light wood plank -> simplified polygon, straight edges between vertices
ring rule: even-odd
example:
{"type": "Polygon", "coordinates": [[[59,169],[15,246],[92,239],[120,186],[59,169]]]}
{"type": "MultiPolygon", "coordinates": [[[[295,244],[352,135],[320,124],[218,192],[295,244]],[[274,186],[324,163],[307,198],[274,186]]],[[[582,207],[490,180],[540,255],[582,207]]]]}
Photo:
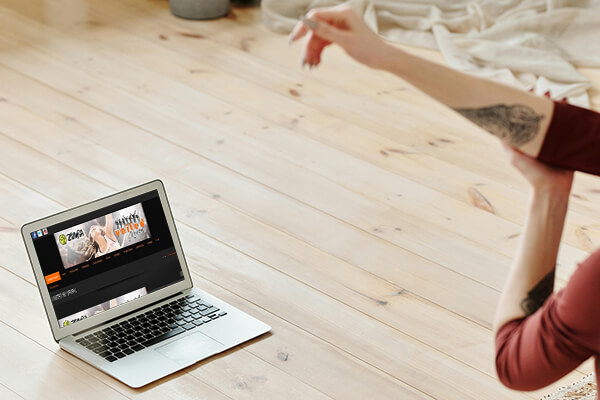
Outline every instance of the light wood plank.
{"type": "MultiPolygon", "coordinates": [[[[377,72],[353,67],[346,57],[332,57],[325,62],[326,67],[313,74],[297,72],[296,53],[291,51],[281,36],[271,34],[263,29],[249,28],[250,21],[258,21],[260,17],[255,9],[241,15],[246,23],[240,24],[226,20],[220,25],[201,24],[170,18],[160,3],[155,3],[150,7],[140,7],[136,0],[130,2],[138,12],[153,15],[152,22],[140,18],[135,25],[120,25],[119,28],[187,55],[203,54],[197,50],[207,47],[209,51],[214,48],[212,40],[232,48],[243,50],[235,52],[224,50],[210,52],[216,56],[200,59],[238,76],[246,77],[250,75],[257,84],[264,84],[265,75],[253,76],[255,64],[265,65],[262,69],[272,69],[274,64],[281,66],[286,74],[286,80],[299,77],[303,88],[308,81],[312,88],[314,80],[328,86],[327,91],[339,89],[344,91],[344,100],[356,92],[361,100],[369,99],[369,103],[381,103],[380,95],[385,95],[385,113],[375,113],[386,122],[394,113],[402,118],[401,124],[393,125],[397,132],[395,137],[402,136],[402,128],[406,126],[406,120],[414,117],[411,106],[417,104],[420,112],[425,109],[435,116],[441,113],[444,129],[440,130],[438,126],[430,123],[430,119],[419,118],[420,126],[428,127],[420,135],[427,135],[432,131],[440,131],[445,134],[457,124],[460,130],[457,138],[461,143],[468,142],[482,143],[485,147],[477,149],[487,155],[485,159],[474,157],[472,151],[454,158],[450,164],[445,163],[446,169],[453,168],[464,174],[470,172],[460,168],[465,156],[475,161],[483,159],[488,166],[497,169],[491,176],[497,179],[488,181],[492,186],[498,186],[499,173],[510,174],[509,186],[501,185],[503,191],[509,190],[516,185],[525,188],[522,180],[515,181],[499,151],[489,151],[497,148],[494,141],[471,126],[460,122],[451,112],[422,95],[414,94],[409,88],[400,87],[393,89],[400,81],[394,77],[377,72]],[[200,34],[204,36],[200,42],[181,35],[181,31],[200,34]],[[410,99],[403,99],[393,95],[394,90],[411,93],[410,99]],[[351,81],[337,70],[355,69],[351,81]],[[240,37],[246,37],[244,42],[252,45],[240,47],[240,37]],[[407,113],[397,112],[407,107],[412,111],[407,113]],[[241,64],[249,64],[250,68],[236,68],[241,64]],[[335,64],[330,68],[326,68],[330,64],[335,64]],[[355,89],[349,92],[348,87],[355,89]],[[168,40],[160,39],[166,36],[168,40]]],[[[423,141],[411,132],[413,141],[417,141],[426,150],[441,150],[451,157],[456,154],[454,147],[439,141],[437,136],[423,141]]],[[[435,189],[455,190],[464,186],[464,181],[455,181],[455,173],[443,175],[445,179],[436,179],[435,175],[427,176],[427,180],[435,183],[435,189]]],[[[126,9],[120,4],[114,7],[103,7],[89,17],[90,23],[105,30],[111,25],[102,26],[103,13],[113,18],[117,15],[110,12],[113,8],[127,14],[126,9]]],[[[443,62],[439,52],[402,46],[406,50],[439,62],[443,62]]],[[[521,213],[517,221],[522,220],[522,212],[511,207],[502,207],[503,215],[511,215],[516,211],[521,213]]],[[[378,139],[377,132],[370,131],[370,140],[364,143],[369,149],[378,139]]],[[[355,109],[345,110],[348,103],[337,101],[343,117],[355,109]]],[[[597,196],[598,192],[592,189],[599,187],[596,179],[590,188],[580,187],[597,196]]],[[[66,23],[65,27],[76,30],[84,23],[80,19],[73,27],[66,23]]],[[[599,74],[592,69],[584,70],[592,79],[599,74]]],[[[348,140],[345,128],[341,133],[346,136],[346,140],[337,140],[335,144],[344,145],[348,140]]],[[[435,157],[427,160],[430,170],[438,161],[435,157]]],[[[411,151],[422,159],[429,151],[418,152],[411,151]]],[[[489,179],[487,174],[481,175],[472,182],[489,179]]],[[[325,138],[330,135],[313,135],[316,139],[325,138]]],[[[574,196],[574,203],[579,206],[579,196],[574,196]]],[[[378,159],[372,156],[371,161],[376,164],[378,159]]],[[[400,166],[406,162],[387,164],[400,166]]],[[[418,176],[417,181],[423,182],[423,176],[418,176]]],[[[347,146],[348,152],[357,150],[347,146]]],[[[481,171],[481,164],[473,170],[481,171]]],[[[371,153],[380,155],[378,149],[371,153]]],[[[401,174],[407,175],[405,167],[401,174]]],[[[583,201],[589,205],[589,198],[583,201]]],[[[584,175],[583,180],[591,181],[584,175]]],[[[383,144],[380,149],[387,148],[383,144]]]]}
{"type": "MultiPolygon", "coordinates": [[[[479,267],[481,267],[482,263],[481,264],[480,262],[479,267]]],[[[494,268],[493,270],[498,270],[494,268]]],[[[463,291],[462,293],[467,293],[463,291]]],[[[374,229],[378,229],[380,228],[376,228],[374,229]]],[[[487,313],[490,314],[491,316],[491,313],[487,313]]]]}
{"type": "MultiPolygon", "coordinates": [[[[187,179],[197,180],[199,182],[206,181],[200,187],[204,186],[210,182],[214,182],[218,183],[219,181],[230,182],[224,185],[222,184],[215,190],[211,190],[208,192],[212,195],[218,192],[223,194],[223,190],[227,191],[227,186],[232,186],[231,183],[232,176],[228,174],[223,176],[222,178],[218,178],[218,175],[223,175],[217,171],[217,179],[209,177],[213,174],[207,175],[206,174],[206,170],[214,169],[212,168],[210,163],[206,163],[202,159],[196,158],[191,158],[188,164],[201,165],[203,166],[200,168],[192,168],[187,175],[187,171],[190,167],[185,170],[178,169],[175,175],[176,175],[182,178],[186,181],[191,182],[187,179]],[[205,175],[207,177],[199,179],[199,174],[205,175]]],[[[42,121],[36,121],[35,123],[28,126],[21,124],[16,128],[11,128],[11,132],[14,132],[14,137],[17,138],[34,137],[35,133],[42,121]]],[[[74,133],[76,132],[80,135],[83,127],[88,126],[84,123],[79,123],[77,124],[73,124],[72,129],[74,133]]],[[[159,152],[164,156],[165,152],[171,152],[170,147],[166,144],[161,144],[156,148],[160,148],[159,152]]],[[[132,135],[131,137],[131,132],[125,136],[123,140],[131,139],[131,146],[135,146],[136,140],[141,140],[132,135]]],[[[161,170],[161,174],[170,173],[170,169],[172,166],[169,158],[168,160],[166,169],[161,170]]],[[[177,168],[179,162],[187,159],[181,155],[175,160],[174,158],[174,168],[177,168]]],[[[130,157],[136,157],[141,162],[147,162],[146,158],[144,154],[137,156],[133,153],[130,157]]],[[[244,182],[237,177],[233,186],[242,185],[246,188],[247,184],[241,183],[244,182]]],[[[18,113],[22,112],[19,108],[11,107],[8,113],[18,113]]],[[[128,156],[127,146],[124,146],[122,152],[124,157],[128,156]]],[[[253,192],[257,190],[249,186],[244,190],[253,192]]],[[[27,117],[22,119],[24,121],[28,120],[33,121],[29,114],[27,117]]],[[[45,128],[51,131],[56,128],[48,126],[45,128]]],[[[118,132],[114,135],[115,140],[119,137],[120,133],[118,132]]],[[[113,128],[110,130],[114,130],[114,125],[107,125],[107,128],[113,128]]],[[[72,163],[78,163],[78,159],[72,159],[72,163]]],[[[56,151],[60,151],[61,146],[57,145],[56,151]]],[[[278,196],[276,201],[282,201],[282,198],[278,196]]],[[[261,194],[259,198],[263,198],[267,194],[261,194]]],[[[419,273],[419,269],[415,267],[415,273],[419,273]]],[[[110,174],[106,174],[105,178],[109,179],[110,174]]],[[[135,170],[136,166],[132,166],[130,170],[135,170]]],[[[46,190],[57,190],[50,187],[46,190]]],[[[68,123],[64,126],[68,127],[72,125],[68,123]]],[[[94,172],[91,174],[95,174],[95,168],[91,168],[94,172]]],[[[56,135],[63,135],[57,131],[56,135]]],[[[235,196],[235,193],[231,193],[231,197],[235,196]]],[[[110,135],[109,130],[106,130],[107,134],[110,135]]],[[[306,210],[302,214],[307,215],[306,210]]],[[[325,223],[320,220],[319,224],[325,223]]],[[[95,122],[99,120],[94,117],[95,122]]],[[[83,128],[83,132],[87,131],[83,128]]],[[[101,157],[109,157],[104,155],[101,157]]],[[[121,162],[116,160],[113,162],[121,162]]],[[[288,208],[287,204],[285,208],[288,208]]],[[[295,211],[296,213],[301,211],[295,211]]],[[[338,231],[338,228],[334,229],[338,231]]],[[[453,293],[454,296],[457,293],[453,293]]],[[[86,165],[85,163],[81,165],[86,165]]]]}
{"type": "MultiPolygon", "coordinates": [[[[474,370],[466,369],[464,365],[427,349],[414,340],[401,334],[392,334],[388,327],[379,324],[369,318],[363,318],[358,314],[327,298],[311,292],[306,286],[291,284],[286,278],[272,270],[262,268],[259,263],[238,256],[218,268],[205,268],[202,272],[203,276],[209,277],[213,280],[227,285],[253,302],[261,304],[276,302],[270,309],[284,316],[293,315],[295,325],[309,327],[315,333],[328,341],[348,350],[360,346],[361,350],[352,353],[375,366],[391,372],[396,376],[401,376],[407,383],[421,387],[427,378],[417,371],[435,372],[436,384],[429,383],[426,390],[436,396],[444,394],[450,398],[471,395],[477,386],[482,385],[480,390],[491,391],[501,398],[504,392],[493,379],[474,370]],[[469,377],[473,380],[469,387],[453,387],[458,381],[458,376],[451,378],[454,373],[469,377]],[[308,299],[309,303],[299,309],[294,299],[308,299]],[[397,365],[396,359],[406,359],[406,364],[397,365]],[[347,333],[341,337],[338,333],[340,328],[347,333]],[[311,322],[318,317],[318,321],[311,322]]],[[[230,248],[221,245],[201,251],[201,262],[206,264],[208,255],[211,263],[220,262],[229,258],[223,251],[230,248]]],[[[210,242],[206,236],[194,240],[198,248],[210,242]]],[[[198,260],[196,250],[187,248],[186,252],[189,259],[198,260]]],[[[173,204],[176,210],[178,204],[173,204]]]]}
{"type": "Polygon", "coordinates": [[[79,399],[84,392],[87,398],[103,400],[108,398],[121,399],[128,398],[88,374],[84,373],[67,361],[53,354],[35,342],[22,335],[12,327],[19,319],[17,315],[13,315],[15,322],[0,322],[0,335],[9,345],[0,346],[0,356],[4,360],[0,365],[0,378],[2,385],[23,398],[34,399],[48,399],[49,391],[53,391],[52,398],[79,399]]]}
{"type": "MultiPolygon", "coordinates": [[[[32,204],[38,204],[37,208],[39,208],[39,204],[48,203],[48,201],[43,199],[37,192],[30,193],[30,197],[32,200],[32,204]]],[[[391,392],[387,394],[386,393],[385,385],[379,384],[378,387],[381,387],[380,392],[384,398],[395,398],[392,396],[390,396],[391,392]]],[[[355,375],[359,377],[363,377],[364,376],[369,377],[371,374],[368,373],[368,371],[363,371],[359,372],[356,370],[355,375]]],[[[6,190],[12,191],[16,189],[11,186],[9,182],[4,182],[2,186],[6,190]]],[[[331,377],[336,375],[329,372],[324,375],[321,371],[321,375],[326,378],[327,378],[327,382],[331,382],[331,377]]],[[[219,369],[222,368],[221,363],[216,363],[216,366],[213,367],[213,364],[210,364],[210,368],[215,368],[215,374],[218,374],[219,369]]],[[[410,393],[408,389],[400,387],[396,387],[393,391],[394,394],[399,391],[404,391],[402,392],[410,393]]],[[[299,354],[309,354],[314,350],[309,349],[305,349],[305,351],[298,351],[299,354]]],[[[256,368],[248,368],[247,363],[239,363],[239,361],[235,361],[243,366],[247,366],[245,367],[249,370],[256,370],[256,368]]],[[[205,370],[206,366],[203,366],[202,372],[204,379],[208,379],[207,378],[205,370]]],[[[293,385],[284,385],[288,390],[293,389],[293,385]]],[[[311,368],[316,371],[320,371],[319,370],[314,363],[311,368]]],[[[353,398],[354,396],[351,392],[347,394],[347,398],[353,398]]],[[[235,388],[244,389],[243,385],[238,388],[238,385],[231,385],[235,388]]],[[[359,383],[361,382],[361,378],[356,378],[356,382],[359,383]]],[[[258,384],[262,383],[266,383],[268,381],[261,381],[259,380],[258,384]]],[[[26,154],[26,151],[21,150],[20,153],[22,154],[26,154]]],[[[237,358],[235,356],[233,357],[230,356],[230,360],[232,357],[234,360],[237,358]]],[[[29,313],[24,312],[23,315],[28,315],[29,313]]],[[[279,382],[283,381],[282,379],[278,379],[279,382]]],[[[348,370],[348,365],[344,369],[348,370]]],[[[288,343],[288,346],[291,346],[291,343],[288,343]]],[[[232,370],[232,368],[227,368],[228,370],[232,370]]],[[[54,182],[55,186],[58,182],[54,182]]],[[[272,349],[269,353],[273,353],[272,349]]],[[[213,382],[212,378],[209,382],[213,382]]],[[[389,386],[392,382],[388,382],[389,386]]],[[[232,377],[237,379],[237,376],[232,377]]],[[[58,172],[62,172],[60,169],[58,172]]],[[[58,175],[64,175],[63,173],[58,175]]],[[[36,206],[33,206],[35,210],[36,206]]],[[[38,323],[39,325],[39,321],[35,321],[38,323]]],[[[246,393],[243,390],[242,393],[246,393]]],[[[33,330],[33,325],[31,329],[33,330]]],[[[344,364],[348,364],[347,362],[344,364]]],[[[41,303],[40,308],[41,310],[41,303]]],[[[229,388],[229,386],[226,387],[229,388]]],[[[187,250],[187,245],[186,248],[187,250]]]]}
{"type": "MultiPolygon", "coordinates": [[[[178,20],[169,15],[167,2],[4,0],[0,6],[0,20],[6,33],[0,38],[0,145],[5,153],[0,164],[0,199],[6,210],[0,216],[0,276],[5,278],[8,302],[0,302],[0,320],[16,328],[5,334],[52,357],[49,363],[81,376],[121,396],[159,398],[367,398],[535,398],[594,369],[590,361],[547,390],[524,394],[506,391],[495,379],[490,321],[523,218],[526,186],[506,165],[494,142],[397,79],[358,67],[335,49],[328,53],[327,65],[315,73],[300,72],[294,59],[299,50],[261,27],[258,9],[236,9],[230,18],[203,23],[178,20]],[[18,224],[150,179],[164,176],[196,283],[274,326],[273,334],[135,392],[56,348],[47,330],[30,268],[20,241],[18,224]],[[475,208],[473,196],[483,196],[494,206],[493,213],[475,208]],[[23,303],[18,300],[19,291],[32,293],[23,303]]],[[[597,179],[580,174],[575,185],[559,260],[559,287],[564,284],[580,259],[600,243],[599,186],[597,179]]],[[[0,391],[31,398],[45,378],[37,379],[30,392],[16,383],[15,390],[0,378],[0,391]]],[[[437,52],[413,50],[430,58],[441,60],[437,52]]],[[[596,69],[586,71],[594,79],[600,79],[596,69]]],[[[593,104],[598,104],[598,91],[592,91],[593,104]]]]}
{"type": "MultiPolygon", "coordinates": [[[[369,192],[374,193],[373,182],[378,182],[381,191],[377,197],[383,201],[387,201],[398,209],[410,211],[401,215],[405,226],[401,236],[411,240],[415,240],[419,238],[418,232],[411,230],[411,224],[404,220],[410,220],[411,215],[415,213],[410,207],[418,204],[422,208],[427,205],[427,201],[423,201],[435,196],[436,192],[419,190],[415,190],[415,185],[403,185],[401,180],[387,179],[385,175],[378,177],[372,173],[364,173],[369,170],[363,165],[359,165],[353,169],[348,167],[347,159],[338,160],[334,157],[327,156],[327,153],[320,157],[318,156],[319,152],[315,150],[313,145],[313,148],[309,148],[300,152],[300,154],[311,154],[312,157],[323,160],[333,160],[327,167],[320,166],[322,171],[330,171],[333,177],[341,175],[341,171],[336,170],[330,165],[343,165],[347,168],[346,176],[352,177],[349,182],[355,182],[357,177],[359,181],[363,181],[370,182],[371,187],[369,192]],[[403,193],[415,193],[416,198],[410,198],[398,197],[396,193],[392,193],[385,191],[391,187],[397,187],[403,193]],[[361,178],[360,171],[364,174],[365,178],[361,178]],[[367,179],[370,175],[371,179],[367,179]]],[[[510,224],[505,224],[506,228],[500,229],[501,225],[497,219],[490,218],[487,221],[484,214],[476,214],[480,211],[475,209],[476,217],[468,215],[456,215],[456,202],[450,202],[443,198],[434,202],[439,209],[439,204],[448,204],[448,210],[431,209],[433,211],[426,209],[421,211],[421,216],[427,216],[429,215],[440,216],[432,222],[436,224],[441,224],[445,225],[446,229],[454,229],[459,228],[458,234],[463,235],[467,232],[477,232],[477,234],[471,236],[471,240],[477,238],[480,242],[486,237],[481,235],[481,226],[493,226],[494,236],[490,237],[486,244],[489,247],[505,244],[503,254],[512,255],[514,244],[514,233],[508,233],[518,231],[518,226],[513,226],[510,224]],[[473,226],[467,225],[464,221],[472,221],[476,221],[473,226]],[[456,224],[453,220],[459,220],[463,221],[461,224],[456,224]],[[449,214],[453,215],[453,218],[448,217],[449,214]]],[[[574,260],[580,260],[584,258],[587,253],[581,252],[563,245],[559,264],[575,266],[574,260]]],[[[374,230],[378,233],[387,233],[387,236],[398,236],[396,227],[388,227],[382,224],[373,227],[365,228],[374,230]],[[386,227],[392,232],[383,232],[386,227]]],[[[502,271],[502,268],[489,267],[478,272],[473,273],[473,271],[461,272],[472,276],[479,276],[483,279],[492,276],[488,271],[502,271]]],[[[465,254],[466,258],[472,260],[480,267],[486,263],[479,257],[472,254],[465,254]]],[[[566,230],[569,232],[573,231],[580,232],[576,235],[578,242],[581,242],[581,226],[577,225],[575,228],[566,230]]],[[[569,268],[562,274],[562,268],[559,275],[562,279],[570,274],[573,268],[569,268]]],[[[491,285],[497,288],[501,287],[501,279],[497,279],[496,283],[485,282],[486,284],[491,285]]],[[[461,262],[455,261],[452,266],[453,269],[460,268],[464,265],[464,261],[461,262]]],[[[590,231],[590,227],[585,227],[588,236],[593,235],[590,231]]],[[[290,148],[299,148],[298,143],[293,143],[290,148]]],[[[425,242],[431,242],[430,237],[421,239],[425,242]]],[[[361,192],[363,188],[359,187],[354,190],[361,192]]],[[[419,251],[419,248],[410,248],[414,251],[419,251]]],[[[426,248],[430,252],[437,249],[426,248]]],[[[265,138],[263,135],[260,142],[264,142],[265,138]]],[[[465,247],[472,248],[474,247],[468,244],[465,247]]],[[[401,240],[401,244],[406,246],[405,242],[401,240]]],[[[397,238],[393,238],[393,242],[397,242],[397,238]]],[[[293,193],[294,196],[298,197],[298,193],[293,193]]],[[[462,256],[464,252],[457,252],[462,256]]],[[[501,262],[506,266],[506,261],[501,262]]],[[[292,153],[284,150],[284,153],[292,153]]],[[[440,258],[434,258],[437,262],[440,258]]],[[[286,138],[287,142],[292,139],[286,138]]],[[[106,69],[104,64],[102,70],[106,69]]],[[[147,50],[142,53],[149,53],[147,50]]],[[[164,57],[161,59],[166,59],[169,57],[164,57]]],[[[427,236],[432,235],[429,232],[427,236]]],[[[142,46],[142,50],[146,50],[142,46]]],[[[152,64],[148,62],[144,64],[152,64]]]]}
{"type": "Polygon", "coordinates": [[[18,394],[11,390],[7,387],[2,384],[0,384],[0,397],[3,399],[10,400],[14,400],[23,399],[23,397],[18,395],[18,394]]]}

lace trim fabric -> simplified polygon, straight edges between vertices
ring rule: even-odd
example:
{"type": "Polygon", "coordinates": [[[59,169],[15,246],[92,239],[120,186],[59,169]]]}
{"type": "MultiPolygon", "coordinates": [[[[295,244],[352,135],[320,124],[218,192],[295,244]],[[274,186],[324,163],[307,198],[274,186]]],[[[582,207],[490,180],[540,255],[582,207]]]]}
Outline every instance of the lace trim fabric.
{"type": "Polygon", "coordinates": [[[581,379],[581,380],[570,385],[559,389],[559,390],[552,394],[545,396],[542,400],[597,400],[597,391],[595,375],[593,374],[589,374],[581,379]]]}

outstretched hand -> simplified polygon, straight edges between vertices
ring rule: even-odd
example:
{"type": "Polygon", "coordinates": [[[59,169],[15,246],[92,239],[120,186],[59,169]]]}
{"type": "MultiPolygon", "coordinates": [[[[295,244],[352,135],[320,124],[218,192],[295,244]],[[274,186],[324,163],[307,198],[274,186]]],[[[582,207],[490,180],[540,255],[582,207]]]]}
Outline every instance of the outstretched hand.
{"type": "Polygon", "coordinates": [[[323,50],[332,43],[338,44],[354,59],[372,68],[381,68],[385,55],[386,43],[374,32],[368,27],[361,17],[348,5],[313,9],[307,13],[305,18],[296,25],[290,36],[290,44],[308,34],[308,39],[303,60],[303,65],[316,66],[320,64],[323,50]]]}
{"type": "Polygon", "coordinates": [[[525,178],[533,187],[536,190],[542,190],[546,191],[566,193],[570,192],[574,174],[572,170],[561,169],[549,166],[523,153],[517,149],[503,142],[502,144],[510,162],[525,178]]]}

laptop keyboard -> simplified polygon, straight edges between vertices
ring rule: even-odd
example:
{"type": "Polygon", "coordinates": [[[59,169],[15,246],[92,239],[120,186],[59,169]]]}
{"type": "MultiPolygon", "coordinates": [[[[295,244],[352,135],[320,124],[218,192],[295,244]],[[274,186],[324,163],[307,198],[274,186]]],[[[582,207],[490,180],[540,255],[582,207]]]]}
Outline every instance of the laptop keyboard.
{"type": "Polygon", "coordinates": [[[76,340],[76,342],[109,361],[113,362],[177,335],[226,315],[227,313],[193,295],[188,295],[129,319],[90,334],[76,340]]]}

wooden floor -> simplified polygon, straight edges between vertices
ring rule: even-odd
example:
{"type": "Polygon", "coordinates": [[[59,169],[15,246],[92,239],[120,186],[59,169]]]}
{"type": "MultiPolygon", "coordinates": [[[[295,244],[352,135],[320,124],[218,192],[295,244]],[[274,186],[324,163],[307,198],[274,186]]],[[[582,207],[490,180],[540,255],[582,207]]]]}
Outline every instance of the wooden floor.
{"type": "MultiPolygon", "coordinates": [[[[166,0],[0,0],[0,342],[0,398],[173,399],[536,399],[553,388],[527,394],[505,390],[495,377],[491,325],[496,304],[521,229],[528,187],[507,164],[497,142],[392,76],[371,71],[349,60],[339,49],[330,49],[318,70],[300,69],[300,45],[289,47],[285,37],[264,29],[258,8],[235,8],[228,18],[212,22],[190,22],[171,17],[166,0]],[[53,341],[19,232],[20,224],[155,178],[165,181],[195,284],[272,325],[273,333],[138,390],[131,389],[59,349],[53,341]]],[[[559,262],[558,285],[563,285],[574,268],[600,241],[600,180],[578,174],[559,262]]],[[[600,109],[600,71],[582,71],[594,80],[593,108],[600,109]]],[[[592,369],[589,362],[553,387],[575,380],[592,369]]],[[[437,52],[412,49],[419,54],[441,61],[437,52]]]]}

